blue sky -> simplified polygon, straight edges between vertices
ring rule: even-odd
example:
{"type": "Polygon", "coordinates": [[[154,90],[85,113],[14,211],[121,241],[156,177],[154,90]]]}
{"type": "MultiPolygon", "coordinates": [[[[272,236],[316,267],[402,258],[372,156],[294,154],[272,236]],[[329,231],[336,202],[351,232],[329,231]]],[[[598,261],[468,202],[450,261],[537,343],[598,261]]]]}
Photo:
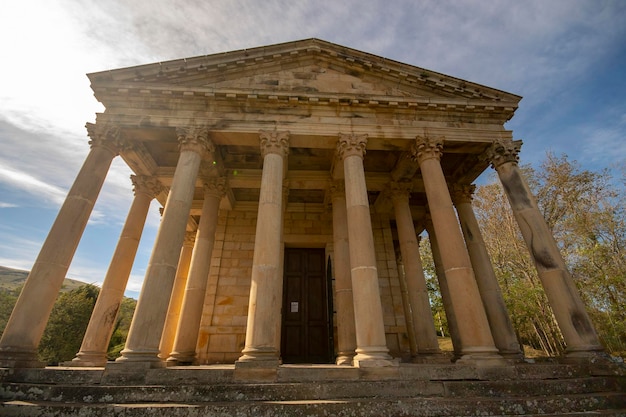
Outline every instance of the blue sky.
{"type": "MultiPolygon", "coordinates": [[[[85,126],[104,108],[94,99],[85,73],[181,58],[229,51],[314,37],[524,96],[514,118],[507,125],[517,139],[523,139],[522,162],[537,165],[548,150],[578,160],[584,168],[596,170],[607,168],[619,179],[626,164],[626,1],[594,0],[339,0],[212,0],[6,0],[0,6],[0,47],[4,54],[0,68],[0,265],[21,269],[30,269],[64,198],[89,149],[85,126]]],[[[67,276],[99,285],[104,276],[132,198],[128,168],[117,158],[113,165],[67,276]]],[[[157,204],[153,204],[126,294],[136,296],[140,289],[159,219],[157,204]]]]}

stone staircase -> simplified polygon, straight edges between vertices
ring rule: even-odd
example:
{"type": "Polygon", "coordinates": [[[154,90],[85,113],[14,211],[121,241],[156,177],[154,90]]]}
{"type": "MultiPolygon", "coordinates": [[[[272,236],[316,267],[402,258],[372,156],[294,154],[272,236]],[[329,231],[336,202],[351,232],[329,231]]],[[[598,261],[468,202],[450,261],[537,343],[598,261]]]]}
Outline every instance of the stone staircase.
{"type": "Polygon", "coordinates": [[[283,365],[276,370],[250,369],[236,369],[231,365],[136,370],[132,372],[127,367],[85,368],[0,369],[0,416],[8,416],[192,416],[453,416],[503,416],[516,415],[549,416],[626,416],[626,370],[623,365],[609,363],[576,365],[545,363],[478,368],[464,365],[429,365],[403,364],[394,368],[357,368],[326,365],[283,365]]]}

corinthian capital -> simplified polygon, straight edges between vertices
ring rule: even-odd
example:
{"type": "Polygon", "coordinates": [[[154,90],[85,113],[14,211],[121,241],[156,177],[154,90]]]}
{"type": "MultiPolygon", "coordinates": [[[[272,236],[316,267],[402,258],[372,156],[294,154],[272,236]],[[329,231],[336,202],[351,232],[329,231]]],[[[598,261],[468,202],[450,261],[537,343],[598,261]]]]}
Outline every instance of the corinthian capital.
{"type": "Polygon", "coordinates": [[[339,133],[339,140],[337,144],[337,153],[340,159],[343,160],[349,156],[358,156],[362,158],[366,155],[366,147],[368,139],[368,135],[366,134],[357,135],[353,134],[343,134],[339,133]]]}
{"type": "Polygon", "coordinates": [[[437,137],[437,138],[417,136],[411,147],[411,152],[413,159],[420,163],[425,160],[434,158],[439,160],[443,153],[443,137],[437,137]]]}
{"type": "Polygon", "coordinates": [[[287,156],[289,151],[289,139],[290,133],[287,131],[270,131],[260,130],[259,133],[261,153],[263,157],[268,154],[277,154],[283,157],[287,156]]]}
{"type": "Polygon", "coordinates": [[[164,188],[160,181],[156,178],[152,176],[138,175],[131,175],[131,180],[133,184],[135,196],[138,193],[142,193],[146,194],[152,198],[155,198],[158,194],[162,192],[164,188]]]}
{"type": "Polygon", "coordinates": [[[203,156],[205,156],[207,152],[212,154],[215,150],[215,147],[209,137],[209,131],[206,126],[192,125],[181,127],[176,127],[176,132],[180,151],[184,151],[187,150],[195,152],[203,156]]]}
{"type": "Polygon", "coordinates": [[[452,199],[455,204],[466,203],[471,203],[476,186],[472,184],[450,184],[449,187],[450,194],[452,199]]]}
{"type": "Polygon", "coordinates": [[[215,177],[213,178],[209,178],[205,181],[204,186],[205,195],[206,194],[220,198],[224,196],[227,190],[227,181],[225,177],[215,177]]]}
{"type": "Polygon", "coordinates": [[[486,151],[486,157],[494,169],[496,169],[503,164],[508,162],[517,164],[519,160],[519,154],[523,142],[519,140],[514,141],[509,139],[496,139],[486,151]]]}
{"type": "Polygon", "coordinates": [[[331,200],[334,200],[338,198],[345,198],[345,181],[343,180],[336,180],[332,182],[330,186],[330,190],[331,200]]]}
{"type": "Polygon", "coordinates": [[[389,185],[388,191],[392,201],[409,201],[410,194],[412,187],[412,182],[402,182],[392,181],[389,185]]]}
{"type": "Polygon", "coordinates": [[[89,145],[93,148],[100,146],[105,147],[117,155],[122,151],[130,148],[130,147],[119,127],[119,126],[108,123],[100,123],[96,124],[90,123],[86,123],[85,127],[91,140],[89,141],[89,145]]]}

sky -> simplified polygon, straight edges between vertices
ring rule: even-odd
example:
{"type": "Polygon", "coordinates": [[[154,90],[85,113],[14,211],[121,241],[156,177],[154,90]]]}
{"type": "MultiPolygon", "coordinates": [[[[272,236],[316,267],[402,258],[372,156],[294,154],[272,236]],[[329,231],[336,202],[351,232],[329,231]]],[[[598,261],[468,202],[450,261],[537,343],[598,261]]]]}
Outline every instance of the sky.
{"type": "MultiPolygon", "coordinates": [[[[578,161],[585,170],[607,169],[618,179],[626,173],[626,1],[616,0],[180,0],[4,0],[0,6],[0,50],[3,54],[0,70],[0,266],[29,270],[89,149],[84,123],[95,121],[95,114],[105,109],[94,99],[86,73],[312,38],[316,38],[524,96],[513,119],[505,125],[524,141],[520,162],[538,167],[548,151],[578,161]]],[[[68,277],[101,285],[133,197],[128,168],[116,157],[68,273],[68,277]]],[[[159,205],[153,202],[126,293],[135,298],[140,290],[159,220],[159,205]]]]}

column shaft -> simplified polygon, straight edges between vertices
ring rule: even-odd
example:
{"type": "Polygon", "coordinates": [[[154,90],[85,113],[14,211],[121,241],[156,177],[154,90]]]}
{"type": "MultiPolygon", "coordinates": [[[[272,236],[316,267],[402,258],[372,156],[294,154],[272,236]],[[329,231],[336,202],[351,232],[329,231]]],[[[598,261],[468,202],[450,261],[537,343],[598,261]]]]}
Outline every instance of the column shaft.
{"type": "Polygon", "coordinates": [[[469,258],[440,163],[443,139],[417,138],[415,143],[414,154],[419,164],[423,179],[433,225],[438,241],[453,308],[458,321],[463,356],[460,360],[481,363],[487,360],[497,362],[501,360],[493,341],[485,311],[483,307],[469,258]]]}
{"type": "Polygon", "coordinates": [[[366,136],[342,135],[338,145],[340,157],[343,161],[344,169],[350,258],[356,333],[356,355],[353,360],[354,366],[362,367],[367,366],[392,366],[396,364],[388,354],[380,295],[378,274],[377,270],[374,243],[363,163],[363,158],[367,141],[366,136]]]}
{"type": "Polygon", "coordinates": [[[189,278],[185,289],[181,312],[173,348],[167,364],[191,364],[196,358],[196,347],[202,315],[208,278],[211,264],[211,257],[213,250],[217,225],[220,200],[224,194],[225,182],[222,178],[209,180],[205,187],[204,200],[195,244],[191,261],[191,268],[189,272],[189,278]]]}
{"type": "Polygon", "coordinates": [[[471,203],[471,195],[474,188],[469,186],[463,187],[456,185],[454,189],[454,198],[460,222],[481,297],[489,322],[493,338],[500,354],[506,357],[521,357],[522,353],[497,280],[477,221],[471,203]]]}
{"type": "Polygon", "coordinates": [[[555,240],[518,166],[517,160],[522,141],[496,141],[489,152],[489,156],[503,186],[524,239],[537,269],[538,274],[567,346],[566,352],[569,357],[588,356],[603,349],[577,289],[561,255],[555,240]]]}
{"type": "Polygon", "coordinates": [[[30,272],[0,340],[0,366],[13,367],[35,367],[44,366],[37,359],[37,347],[40,341],[57,296],[89,218],[113,159],[118,153],[121,143],[117,129],[106,126],[88,124],[87,129],[92,139],[91,143],[92,147],[66,198],[30,272]]]}
{"type": "Polygon", "coordinates": [[[350,266],[350,259],[348,235],[346,201],[344,184],[339,183],[333,185],[331,190],[332,198],[333,222],[333,238],[335,286],[335,304],[337,311],[337,325],[338,349],[336,361],[336,365],[352,365],[352,361],[355,354],[356,344],[354,306],[350,266]]]}
{"type": "Polygon", "coordinates": [[[428,355],[440,353],[433,319],[429,301],[428,292],[421,262],[418,242],[409,205],[408,190],[394,189],[392,185],[393,193],[392,198],[397,226],[399,241],[402,257],[413,324],[415,328],[415,332],[418,354],[423,355],[428,355]]]}
{"type": "Polygon", "coordinates": [[[261,131],[261,147],[264,157],[255,240],[245,346],[236,366],[247,366],[275,367],[279,364],[281,317],[283,282],[281,261],[282,255],[281,235],[283,214],[282,209],[284,162],[288,149],[288,132],[267,132],[261,131]]]}
{"type": "Polygon", "coordinates": [[[411,358],[414,358],[418,356],[418,350],[417,339],[410,301],[406,280],[406,274],[401,253],[396,253],[397,264],[399,275],[399,280],[404,314],[411,358]]]}
{"type": "Polygon", "coordinates": [[[159,346],[159,357],[165,361],[170,356],[181,317],[181,310],[186,287],[190,273],[190,267],[192,259],[192,254],[195,249],[196,239],[196,233],[192,232],[186,232],[183,246],[181,250],[169,304],[162,336],[159,346]]]}
{"type": "Polygon", "coordinates": [[[125,348],[117,362],[131,362],[152,366],[163,366],[158,357],[160,340],[162,335],[177,268],[195,188],[195,182],[202,156],[212,145],[208,140],[208,131],[204,128],[192,127],[187,129],[178,129],[179,141],[181,145],[181,150],[160,226],[157,235],[136,309],[131,324],[125,348]]]}
{"type": "Polygon", "coordinates": [[[427,222],[427,228],[435,270],[439,285],[443,305],[446,315],[449,331],[453,346],[455,359],[461,358],[462,354],[462,345],[459,330],[459,325],[455,313],[446,275],[441,256],[441,252],[439,248],[439,244],[431,222],[427,222]]]}
{"type": "Polygon", "coordinates": [[[158,181],[150,177],[139,177],[132,175],[131,178],[135,187],[135,196],[132,203],[111,261],[93,310],[80,350],[69,365],[76,366],[105,366],[107,359],[106,354],[113,331],[119,308],[121,304],[140,240],[152,199],[161,191],[162,187],[158,181]]]}

